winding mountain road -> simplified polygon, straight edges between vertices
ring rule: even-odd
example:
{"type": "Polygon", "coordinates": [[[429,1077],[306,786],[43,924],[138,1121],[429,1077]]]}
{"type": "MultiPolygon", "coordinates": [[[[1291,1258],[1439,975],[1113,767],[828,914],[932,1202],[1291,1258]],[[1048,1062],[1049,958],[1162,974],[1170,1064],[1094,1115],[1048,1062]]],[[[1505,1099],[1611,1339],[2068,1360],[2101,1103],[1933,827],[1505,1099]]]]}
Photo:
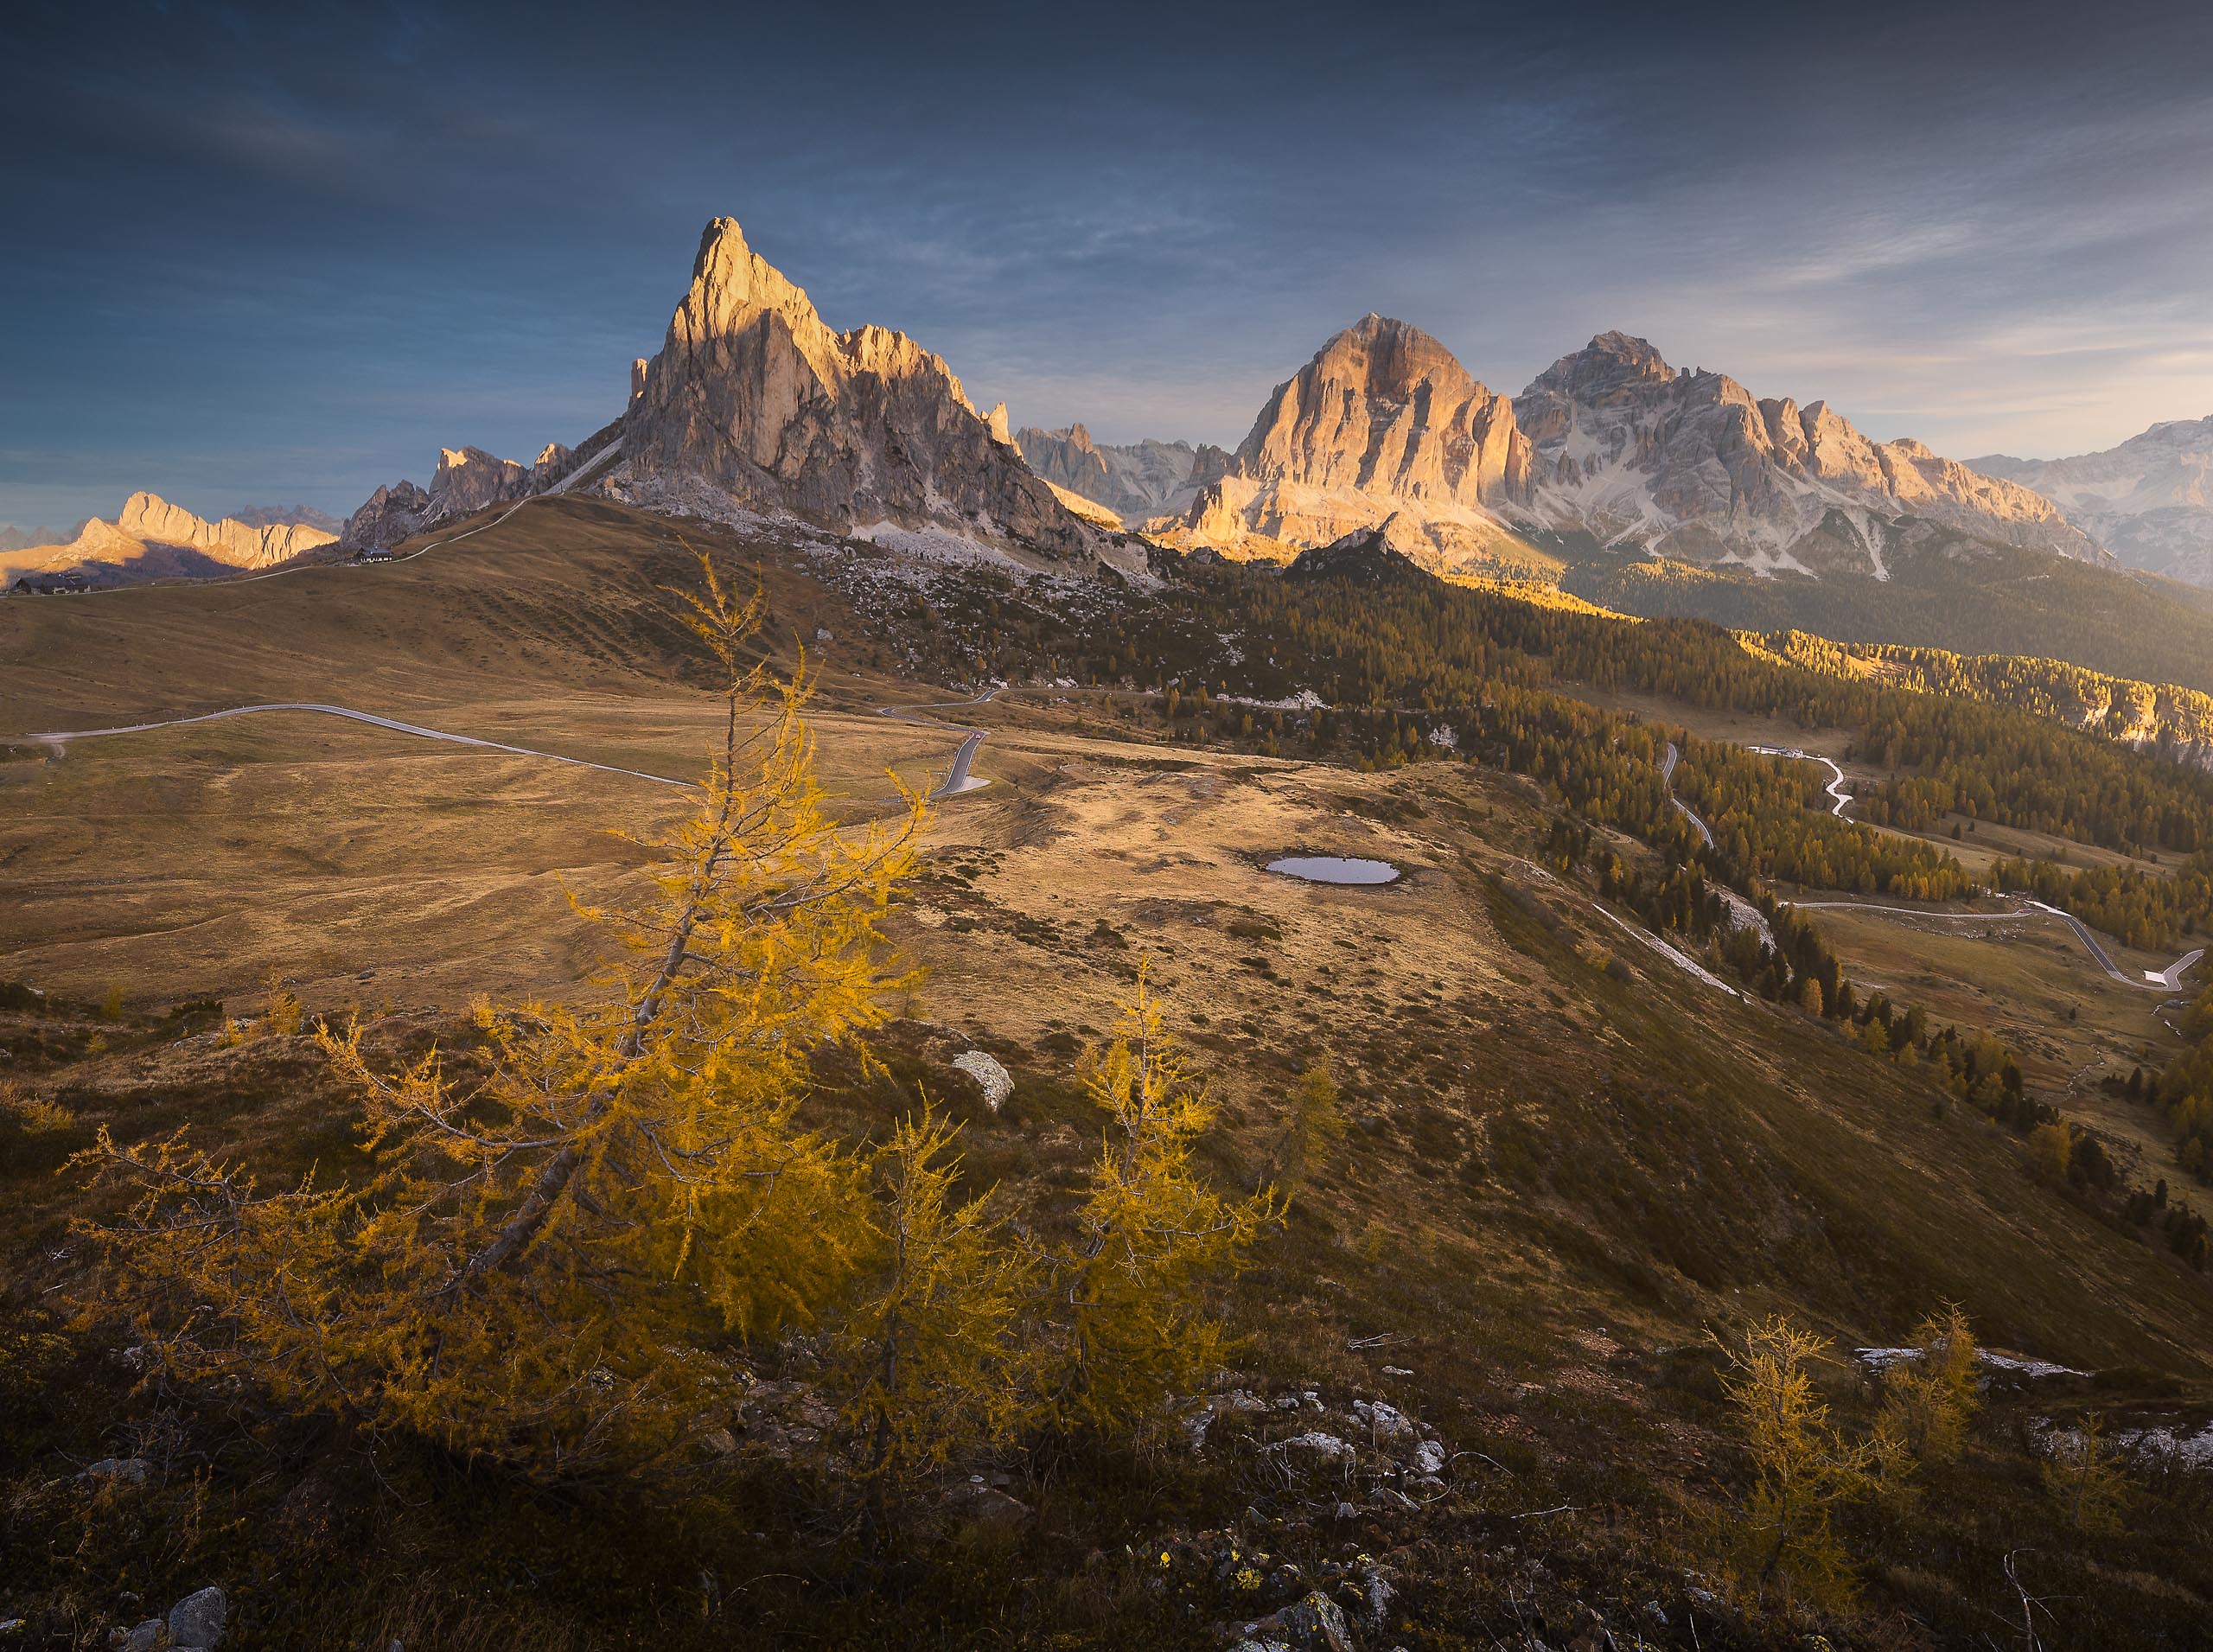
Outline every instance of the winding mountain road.
{"type": "Polygon", "coordinates": [[[1840,766],[1827,757],[1800,749],[1752,745],[1745,749],[1757,754],[1819,762],[1830,769],[1833,777],[1825,788],[1833,803],[1831,813],[1842,819],[1852,797],[1841,788],[1846,777],[1840,766]]]}
{"type": "MultiPolygon", "coordinates": [[[[2143,980],[2133,979],[2121,968],[2089,928],[2070,912],[2025,896],[2020,905],[2011,912],[1955,914],[1852,901],[1795,902],[1789,904],[1808,909],[1844,909],[1942,922],[2006,922],[2043,917],[2057,918],[2068,926],[2105,974],[2122,985],[2170,992],[2180,991],[2181,978],[2201,961],[2206,950],[2202,947],[2185,953],[2162,972],[2145,971],[2143,980]]],[[[1745,749],[1757,754],[1823,763],[1834,777],[1825,788],[1833,803],[1832,813],[1843,819],[1851,796],[1841,790],[1845,774],[1832,759],[1801,749],[1755,745],[1745,749]]],[[[1715,841],[1705,822],[1674,794],[1671,779],[1680,758],[1677,746],[1671,741],[1666,746],[1661,773],[1671,802],[1695,827],[1709,848],[1715,841]]]]}
{"type": "Polygon", "coordinates": [[[352,708],[323,703],[287,702],[243,705],[195,716],[99,729],[29,734],[16,737],[48,746],[56,757],[73,741],[150,731],[269,712],[309,712],[337,717],[405,735],[479,749],[533,757],[673,786],[689,786],[695,782],[411,724],[352,708]]]}
{"type": "Polygon", "coordinates": [[[1671,803],[1694,827],[1706,847],[1715,846],[1715,839],[1710,829],[1698,814],[1674,795],[1671,778],[1680,761],[1680,754],[1677,746],[1671,741],[1666,744],[1661,768],[1661,778],[1671,803]]]}
{"type": "Polygon", "coordinates": [[[925,715],[931,711],[960,709],[980,705],[992,699],[1001,690],[997,684],[970,699],[912,706],[878,707],[877,714],[894,720],[964,734],[964,737],[956,752],[946,781],[929,794],[934,800],[980,788],[989,784],[989,780],[971,775],[972,758],[987,737],[987,730],[973,729],[925,715]]]}
{"type": "MultiPolygon", "coordinates": [[[[335,704],[310,702],[279,702],[241,705],[193,716],[97,729],[41,732],[8,737],[47,746],[58,761],[70,743],[215,722],[263,713],[303,712],[335,717],[404,735],[480,749],[532,757],[671,786],[687,787],[698,782],[424,726],[335,704]]],[[[964,735],[946,781],[929,794],[933,800],[980,788],[990,782],[970,773],[973,756],[988,733],[915,713],[982,705],[999,692],[995,687],[972,699],[921,707],[879,707],[880,715],[964,735]]]]}
{"type": "Polygon", "coordinates": [[[2135,980],[2121,969],[2089,928],[2073,915],[2044,903],[2025,899],[2012,911],[1991,913],[1943,913],[1918,909],[1851,901],[1793,902],[1789,903],[1803,909],[1839,909],[1910,918],[1926,922],[1993,923],[2057,918],[2070,928],[2105,974],[2121,985],[2149,990],[2179,991],[2182,976],[2201,961],[2206,949],[2200,947],[2184,954],[2163,972],[2146,972],[2146,979],[2135,980]]]}

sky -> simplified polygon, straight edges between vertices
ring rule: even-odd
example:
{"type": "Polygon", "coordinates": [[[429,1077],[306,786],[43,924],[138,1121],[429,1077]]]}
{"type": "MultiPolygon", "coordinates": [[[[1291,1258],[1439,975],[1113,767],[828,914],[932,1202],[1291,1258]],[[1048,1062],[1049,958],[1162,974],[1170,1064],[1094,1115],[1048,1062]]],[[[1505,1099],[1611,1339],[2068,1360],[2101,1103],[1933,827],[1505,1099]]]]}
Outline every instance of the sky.
{"type": "Polygon", "coordinates": [[[1911,435],[1948,456],[2053,456],[2106,448],[2158,421],[2213,414],[2213,7],[2193,3],[1755,5],[1271,5],[927,6],[250,4],[10,0],[0,30],[0,524],[67,527],[146,488],[201,513],[299,501],[343,515],[383,481],[429,481],[439,446],[473,443],[526,461],[550,440],[574,443],[622,410],[631,358],[658,349],[705,222],[724,214],[839,326],[896,326],[947,358],[979,407],[1004,399],[1017,425],[1085,422],[1100,439],[1240,440],[1267,394],[1337,329],[1372,309],[1419,324],[1507,393],[1603,329],[1645,335],[1674,364],[1725,370],[1760,394],[1826,399],[1878,440],[1911,435]]]}

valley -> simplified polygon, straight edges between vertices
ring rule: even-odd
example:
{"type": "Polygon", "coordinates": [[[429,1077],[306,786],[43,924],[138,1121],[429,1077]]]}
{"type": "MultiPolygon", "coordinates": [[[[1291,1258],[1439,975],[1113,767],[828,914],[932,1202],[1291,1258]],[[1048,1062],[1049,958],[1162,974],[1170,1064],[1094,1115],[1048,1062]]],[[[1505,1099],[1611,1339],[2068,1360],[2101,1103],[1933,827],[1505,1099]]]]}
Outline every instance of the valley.
{"type": "MultiPolygon", "coordinates": [[[[1715,1319],[1774,1302],[1856,1343],[1894,1341],[1932,1301],[1964,1301],[1991,1345],[2100,1375],[2107,1406],[2150,1417],[2213,1402],[2204,1279],[2082,1194],[2034,1174],[2014,1128],[1738,972],[1717,930],[1656,920],[1593,870],[1610,852],[1649,890],[1676,854],[1595,794],[1570,808],[1540,756],[1468,761],[1484,729],[1448,688],[1413,724],[1455,731],[1409,762],[1397,713],[1365,710],[1348,681],[1270,667],[1273,593],[1387,634],[1450,588],[1227,573],[1240,584],[1068,592],[993,568],[932,564],[795,529],[768,535],[579,497],[495,507],[386,563],[5,607],[0,693],[24,712],[0,773],[0,860],[18,897],[0,912],[0,972],[114,1017],[56,1008],[10,1024],[13,1068],[68,1111],[62,1143],[185,1122],[276,1167],[345,1149],[344,1115],[309,1049],[163,1030],[175,1005],[214,999],[247,1027],[278,979],[312,1017],[355,1016],[394,1050],[454,1025],[474,996],[588,1003],[616,960],[577,908],[621,900],[654,862],[646,838],[685,806],[660,777],[695,776],[722,710],[667,604],[702,550],[766,594],[763,659],[820,673],[813,722],[832,810],[851,825],[896,818],[896,787],[934,788],[966,757],[983,787],[941,798],[886,937],[923,975],[900,992],[881,1042],[896,1075],[964,1119],[967,1185],[1048,1202],[1081,1172],[1091,1126],[1081,1076],[1144,966],[1221,1104],[1212,1173],[1247,1179],[1283,1152],[1285,1097],[1326,1056],[1349,1125],[1227,1307],[1270,1381],[1382,1396],[1508,1469],[1491,1490],[1470,1478],[1442,1514],[1355,1516],[1432,1606],[1460,1587],[1410,1558],[1429,1542],[1468,1553],[1517,1509],[1607,1496],[1619,1512],[1599,1570],[1640,1564],[1689,1457],[1724,1451],[1713,1408],[1667,1377],[1715,1319]],[[1138,625],[1164,667],[1233,626],[1249,665],[1176,701],[1142,680],[1088,681],[1138,625]],[[1385,885],[1308,884],[1265,870],[1285,855],[1359,857],[1400,870],[1385,885]],[[348,707],[391,724],[285,708],[42,745],[22,736],[152,722],[276,701],[348,707]],[[952,1056],[981,1050],[1011,1075],[1011,1099],[983,1108],[952,1056]],[[1341,743],[1323,748],[1292,707],[1315,685],[1341,743]]],[[[2157,1113],[2101,1085],[2176,1044],[2156,994],[2110,981],[2057,923],[1961,925],[1855,915],[1834,890],[1774,884],[1802,897],[1853,985],[2016,1050],[2026,1094],[2097,1133],[2122,1188],[2167,1177],[2178,1203],[2192,1198],[2157,1113]]],[[[1563,684],[1632,730],[1669,729],[1709,789],[1753,743],[1836,752],[1860,787],[1841,735],[1621,684],[1563,684]]],[[[49,1241],[86,1196],[16,1170],[8,1244],[49,1241]]],[[[1837,832],[1821,765],[1757,758],[1806,829],[1837,832]]],[[[806,1107],[816,1127],[871,1133],[882,1115],[830,1065],[806,1107]]],[[[1474,592],[1470,637],[1563,622],[1474,592]]],[[[1094,1520],[1043,1484],[1023,1489],[1056,1535],[1094,1520]]],[[[1978,1547],[2021,1540],[2004,1498],[1976,1515],[1978,1547]]],[[[1886,1577],[1881,1597],[1942,1614],[1942,1597],[1886,1577]]],[[[1979,1485],[2014,1473],[1995,1446],[1961,1472],[1979,1485]]],[[[2184,1565],[2157,1525],[2140,1539],[2168,1569],[2184,1565]]],[[[796,1531],[756,1552],[807,1566],[796,1531]]],[[[1991,842],[2010,853],[2064,842],[2013,832],[1991,842]]],[[[1900,841],[1927,855],[1960,847],[1933,830],[1900,841]]],[[[2130,972],[2173,960],[2108,942],[2130,972]]]]}
{"type": "Polygon", "coordinates": [[[2097,16],[1925,3],[1737,16],[1690,7],[1172,10],[283,8],[237,1],[10,16],[0,524],[0,1652],[2196,1652],[2213,1617],[2213,367],[2201,300],[2213,216],[2213,11],[2129,0],[2097,16]]]}

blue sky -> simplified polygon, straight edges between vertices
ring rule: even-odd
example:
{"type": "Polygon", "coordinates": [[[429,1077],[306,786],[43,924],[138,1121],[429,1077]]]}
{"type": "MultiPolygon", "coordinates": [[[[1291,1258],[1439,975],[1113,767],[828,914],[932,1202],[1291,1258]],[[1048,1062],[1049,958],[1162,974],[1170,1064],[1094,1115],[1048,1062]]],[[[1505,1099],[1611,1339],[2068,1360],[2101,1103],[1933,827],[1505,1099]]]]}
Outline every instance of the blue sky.
{"type": "Polygon", "coordinates": [[[1827,399],[1876,437],[1914,436],[1953,456],[2080,452],[2213,406],[2213,10],[2199,4],[1756,6],[1436,6],[796,7],[66,4],[15,0],[0,28],[8,93],[0,110],[0,523],[67,525],[147,487],[199,511],[300,500],[341,513],[394,476],[427,480],[437,445],[474,443],[515,457],[586,434],[621,408],[630,358],[656,349],[705,220],[724,212],[839,325],[901,327],[948,359],[980,405],[1005,399],[1017,424],[1085,420],[1101,438],[1239,439],[1266,393],[1336,329],[1372,309],[1421,324],[1507,392],[1601,329],[1643,334],[1675,363],[1727,370],[1759,393],[1827,399]]]}

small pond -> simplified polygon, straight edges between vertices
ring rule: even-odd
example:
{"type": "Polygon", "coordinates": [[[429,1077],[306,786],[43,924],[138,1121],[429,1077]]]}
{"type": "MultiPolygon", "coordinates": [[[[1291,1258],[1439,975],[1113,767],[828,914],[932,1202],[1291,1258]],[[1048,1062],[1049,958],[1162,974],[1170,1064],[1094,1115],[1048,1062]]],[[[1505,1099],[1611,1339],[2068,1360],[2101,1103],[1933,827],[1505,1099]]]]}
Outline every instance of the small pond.
{"type": "Polygon", "coordinates": [[[1375,885],[1393,882],[1400,876],[1400,870],[1387,862],[1374,859],[1319,856],[1298,856],[1279,858],[1266,864],[1266,871],[1311,882],[1336,884],[1375,885]]]}

